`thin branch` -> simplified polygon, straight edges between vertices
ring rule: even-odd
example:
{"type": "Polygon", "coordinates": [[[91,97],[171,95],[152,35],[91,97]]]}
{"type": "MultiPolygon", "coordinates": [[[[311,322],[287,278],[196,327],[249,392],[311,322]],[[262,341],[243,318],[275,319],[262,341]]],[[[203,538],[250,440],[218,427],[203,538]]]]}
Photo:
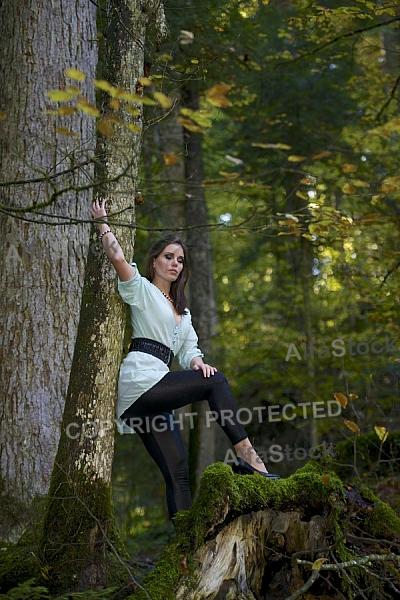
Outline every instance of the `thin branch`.
{"type": "Polygon", "coordinates": [[[286,600],[295,600],[311,587],[311,585],[315,582],[319,575],[319,571],[318,570],[314,570],[311,575],[310,577],[304,585],[293,593],[290,597],[286,598],[286,600]]]}
{"type": "MultiPolygon", "coordinates": [[[[400,555],[390,553],[385,555],[373,554],[369,555],[341,563],[333,564],[322,564],[320,567],[321,570],[334,570],[338,571],[346,568],[363,565],[367,564],[372,561],[377,562],[393,561],[394,560],[400,563],[400,555]]],[[[296,559],[296,563],[312,566],[314,563],[300,559],[296,559]]]]}
{"type": "MultiPolygon", "coordinates": [[[[13,180],[4,182],[0,182],[0,187],[8,187],[18,185],[27,185],[37,183],[43,183],[48,182],[53,179],[56,179],[63,176],[73,172],[83,167],[96,162],[92,159],[90,159],[78,164],[77,164],[70,168],[50,175],[51,174],[46,173],[41,177],[34,178],[30,179],[18,180],[13,180]]],[[[37,169],[39,173],[42,170],[37,169]]]]}
{"type": "MultiPolygon", "coordinates": [[[[72,185],[62,189],[56,189],[51,195],[49,199],[43,202],[25,207],[13,207],[2,204],[0,204],[0,209],[2,212],[17,213],[33,213],[37,211],[37,209],[44,208],[54,203],[58,197],[69,192],[73,192],[77,193],[101,187],[113,183],[117,182],[126,175],[131,165],[129,163],[122,172],[114,177],[96,182],[91,182],[85,185],[79,186],[74,186],[72,185]]],[[[54,188],[54,184],[49,177],[47,181],[54,188]]]]}
{"type": "MultiPolygon", "coordinates": [[[[393,268],[389,269],[384,277],[380,286],[380,290],[386,282],[390,275],[400,267],[400,260],[393,268]]],[[[399,82],[400,80],[400,75],[399,77],[399,82]]]]}
{"type": "Polygon", "coordinates": [[[305,52],[296,57],[277,66],[282,66],[282,64],[294,63],[308,56],[311,56],[330,46],[344,39],[349,38],[362,33],[370,31],[377,28],[383,27],[390,24],[400,21],[400,17],[395,17],[397,18],[387,20],[387,21],[358,29],[339,35],[332,39],[320,45],[316,48],[307,52],[305,52]]]}
{"type": "Polygon", "coordinates": [[[394,98],[394,97],[396,90],[400,83],[400,75],[399,75],[396,80],[394,85],[388,98],[383,105],[380,110],[377,116],[377,121],[379,122],[383,113],[389,105],[394,98]]]}

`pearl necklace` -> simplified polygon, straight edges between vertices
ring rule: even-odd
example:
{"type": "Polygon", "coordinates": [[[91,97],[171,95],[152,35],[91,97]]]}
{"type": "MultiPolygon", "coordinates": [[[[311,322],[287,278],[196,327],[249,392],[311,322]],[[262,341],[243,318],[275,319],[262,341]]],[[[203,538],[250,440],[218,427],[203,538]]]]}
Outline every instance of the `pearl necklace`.
{"type": "Polygon", "coordinates": [[[165,298],[173,304],[174,304],[174,301],[165,293],[157,286],[153,283],[151,284],[155,286],[153,287],[155,287],[162,293],[165,298]]]}

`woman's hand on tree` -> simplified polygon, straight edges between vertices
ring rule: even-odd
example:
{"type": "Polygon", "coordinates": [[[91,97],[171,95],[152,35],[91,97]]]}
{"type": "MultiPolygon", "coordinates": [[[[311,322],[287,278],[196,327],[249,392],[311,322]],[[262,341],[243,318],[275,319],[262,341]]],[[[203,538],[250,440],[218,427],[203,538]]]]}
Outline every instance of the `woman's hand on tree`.
{"type": "MultiPolygon", "coordinates": [[[[106,200],[104,199],[102,200],[97,200],[92,204],[91,213],[93,218],[96,219],[101,219],[106,220],[107,218],[107,213],[105,208],[105,204],[106,200]]],[[[104,223],[97,223],[97,227],[98,226],[104,225],[104,223]]]]}

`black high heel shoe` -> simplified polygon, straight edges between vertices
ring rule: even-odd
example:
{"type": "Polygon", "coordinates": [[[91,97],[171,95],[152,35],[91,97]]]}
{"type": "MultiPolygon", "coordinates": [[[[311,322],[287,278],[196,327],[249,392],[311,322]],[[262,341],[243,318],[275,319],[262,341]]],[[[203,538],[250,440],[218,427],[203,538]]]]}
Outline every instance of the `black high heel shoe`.
{"type": "Polygon", "coordinates": [[[251,475],[258,474],[262,476],[266,477],[270,479],[280,479],[280,475],[277,474],[265,473],[253,467],[248,463],[237,456],[236,461],[232,466],[232,470],[237,474],[246,475],[251,475]]]}

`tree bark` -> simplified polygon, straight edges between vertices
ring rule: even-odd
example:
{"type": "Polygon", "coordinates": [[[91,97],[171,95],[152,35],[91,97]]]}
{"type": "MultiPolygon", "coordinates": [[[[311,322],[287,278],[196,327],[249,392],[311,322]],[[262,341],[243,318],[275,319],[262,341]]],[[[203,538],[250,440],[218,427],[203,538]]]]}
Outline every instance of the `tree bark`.
{"type": "MultiPolygon", "coordinates": [[[[82,112],[69,117],[68,125],[77,137],[67,137],[56,133],[56,120],[45,112],[51,105],[44,92],[72,82],[64,77],[64,68],[79,68],[87,74],[89,83],[94,78],[97,59],[97,45],[95,41],[95,6],[85,0],[51,3],[38,0],[28,0],[23,3],[0,3],[2,38],[0,46],[0,110],[6,114],[0,125],[0,202],[2,215],[0,226],[0,292],[3,302],[0,331],[0,373],[2,405],[0,423],[0,447],[2,507],[1,540],[16,540],[23,530],[28,518],[26,509],[34,496],[47,494],[57,445],[76,335],[88,241],[88,226],[70,224],[70,219],[86,219],[91,190],[77,192],[76,188],[92,180],[93,169],[90,163],[94,147],[94,119],[82,112]],[[49,206],[41,207],[55,191],[55,196],[49,206]]],[[[82,94],[92,103],[95,95],[91,84],[81,83],[82,94]]]]}
{"type": "MultiPolygon", "coordinates": [[[[113,426],[116,385],[121,357],[126,317],[125,307],[117,292],[115,272],[102,252],[97,256],[91,254],[88,258],[78,332],[63,422],[62,433],[51,482],[47,512],[42,536],[41,553],[52,574],[51,588],[66,590],[98,589],[107,583],[108,549],[116,550],[117,539],[111,500],[111,470],[113,454],[114,430],[113,426]]],[[[143,74],[146,28],[150,20],[155,20],[163,32],[164,22],[162,3],[150,0],[145,2],[109,0],[107,7],[107,54],[105,78],[113,85],[132,93],[138,90],[138,80],[143,74]]],[[[101,171],[114,180],[113,184],[101,192],[107,199],[109,222],[128,258],[132,253],[133,244],[134,202],[142,135],[122,128],[117,135],[101,141],[102,166],[101,171]]],[[[141,118],[135,118],[135,124],[140,123],[141,118]]],[[[92,232],[93,242],[98,235],[92,232]]]]}

